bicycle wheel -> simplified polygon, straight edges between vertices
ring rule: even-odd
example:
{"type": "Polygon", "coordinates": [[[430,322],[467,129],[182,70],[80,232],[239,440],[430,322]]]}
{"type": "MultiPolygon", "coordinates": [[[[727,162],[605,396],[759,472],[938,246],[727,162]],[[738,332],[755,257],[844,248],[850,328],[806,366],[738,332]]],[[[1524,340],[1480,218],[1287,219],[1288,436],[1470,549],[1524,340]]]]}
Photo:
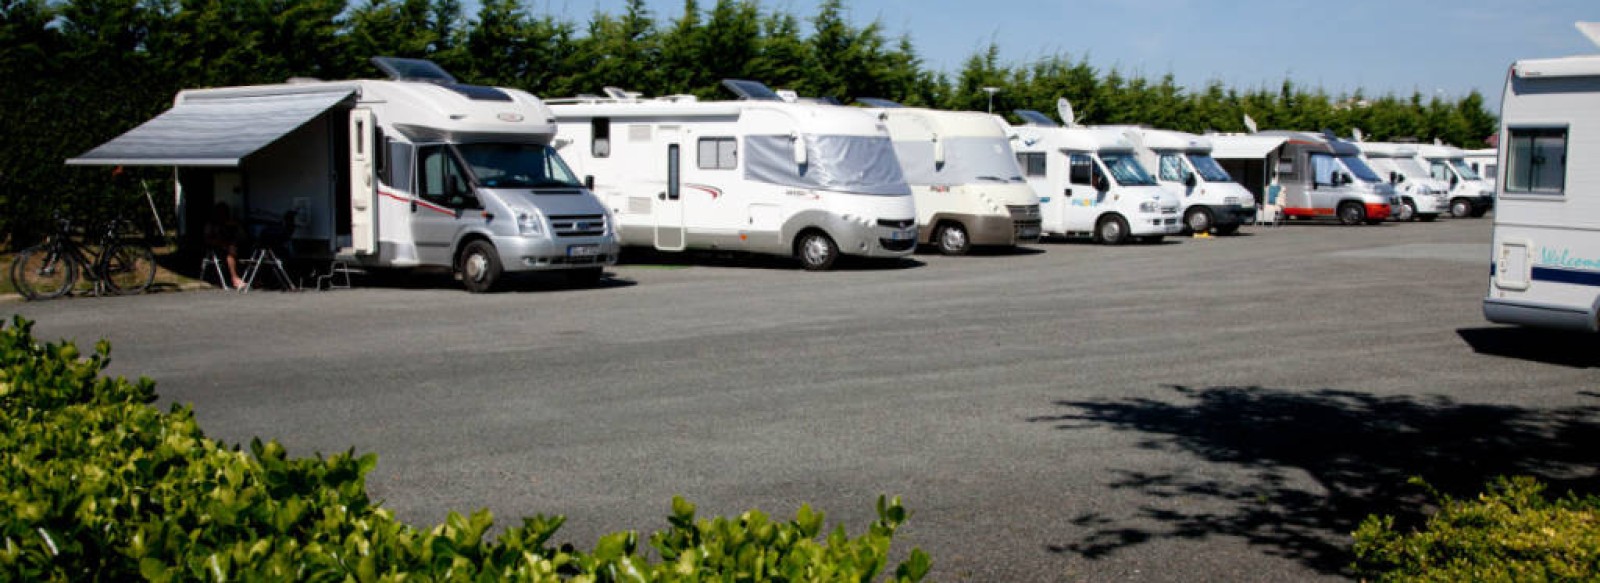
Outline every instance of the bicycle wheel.
{"type": "Polygon", "coordinates": [[[72,289],[77,277],[77,265],[72,255],[53,245],[40,245],[22,251],[16,258],[12,273],[14,285],[23,296],[30,300],[49,299],[59,297],[72,289]]]}
{"type": "Polygon", "coordinates": [[[142,293],[151,285],[156,274],[156,264],[154,254],[149,247],[139,244],[117,243],[105,251],[105,255],[101,262],[101,276],[112,292],[121,295],[132,295],[142,293]]]}

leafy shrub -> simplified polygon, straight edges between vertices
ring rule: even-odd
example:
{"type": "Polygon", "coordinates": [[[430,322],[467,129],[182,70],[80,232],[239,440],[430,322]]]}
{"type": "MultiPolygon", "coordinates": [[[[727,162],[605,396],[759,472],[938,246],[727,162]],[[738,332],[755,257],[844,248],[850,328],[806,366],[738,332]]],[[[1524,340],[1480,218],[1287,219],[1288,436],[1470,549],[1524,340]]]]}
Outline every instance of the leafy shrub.
{"type": "Polygon", "coordinates": [[[590,552],[548,545],[564,518],[533,516],[485,541],[494,519],[485,509],[468,516],[451,513],[445,523],[422,531],[399,522],[367,497],[365,479],[377,457],[350,452],[324,457],[290,459],[278,443],[253,441],[247,453],[204,437],[190,408],[175,405],[165,414],[147,405],[155,399],[154,382],[100,376],[109,361],[110,345],[102,340],[91,355],[82,355],[72,343],[38,344],[31,335],[32,323],[17,317],[9,328],[0,322],[0,542],[0,580],[95,580],[400,581],[867,581],[885,575],[895,581],[919,581],[929,571],[929,557],[918,549],[888,574],[888,554],[893,533],[908,517],[899,500],[878,500],[878,518],[864,535],[850,539],[841,525],[819,541],[824,515],[802,505],[793,521],[775,522],[757,510],[735,518],[696,519],[694,505],[675,497],[668,529],[648,536],[659,562],[641,555],[638,535],[631,531],[604,535],[590,552]]]}
{"type": "Polygon", "coordinates": [[[1588,581],[1600,580],[1600,497],[1571,495],[1552,501],[1543,496],[1544,486],[1530,477],[1498,478],[1477,500],[1457,500],[1441,496],[1441,508],[1427,520],[1424,530],[1403,534],[1395,530],[1393,516],[1369,516],[1355,533],[1356,570],[1365,578],[1386,581],[1588,581]]]}

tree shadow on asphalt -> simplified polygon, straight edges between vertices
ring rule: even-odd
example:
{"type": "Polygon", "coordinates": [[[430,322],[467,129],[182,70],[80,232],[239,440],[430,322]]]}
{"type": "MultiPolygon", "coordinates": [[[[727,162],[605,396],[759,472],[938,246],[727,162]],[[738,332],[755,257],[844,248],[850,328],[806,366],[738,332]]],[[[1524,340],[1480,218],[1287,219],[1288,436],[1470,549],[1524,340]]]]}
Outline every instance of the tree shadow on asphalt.
{"type": "Polygon", "coordinates": [[[1555,330],[1515,327],[1458,328],[1457,333],[1476,353],[1577,368],[1600,368],[1600,343],[1593,334],[1555,330]]]}
{"type": "Polygon", "coordinates": [[[1156,539],[1204,540],[1213,537],[1237,537],[1270,554],[1292,559],[1323,573],[1349,575],[1351,534],[1368,514],[1392,514],[1402,529],[1420,525],[1432,501],[1422,488],[1408,484],[1408,477],[1419,476],[1440,492],[1455,497],[1475,497],[1492,478],[1502,475],[1533,475],[1550,484],[1550,493],[1595,492],[1600,483],[1595,471],[1600,458],[1600,406],[1542,409],[1458,403],[1444,397],[1384,396],[1328,389],[1306,392],[1257,387],[1170,387],[1176,400],[1057,401],[1070,412],[1028,419],[1067,431],[1100,426],[1141,434],[1141,448],[1189,453],[1209,462],[1242,471],[1244,478],[1210,479],[1193,473],[1155,474],[1122,470],[1109,485],[1114,490],[1131,490],[1151,499],[1132,516],[1079,515],[1071,523],[1089,532],[1081,540],[1047,543],[1049,550],[1093,559],[1156,539]],[[1214,509],[1184,511],[1184,506],[1214,509]]]}
{"type": "MultiPolygon", "coordinates": [[[[645,248],[630,247],[624,249],[619,260],[619,266],[647,266],[667,268],[710,267],[724,267],[744,269],[757,269],[798,272],[803,270],[798,262],[789,257],[741,252],[696,250],[669,252],[645,248]]],[[[887,271],[918,268],[926,264],[910,257],[876,258],[842,255],[831,268],[835,271],[887,271]]]]}

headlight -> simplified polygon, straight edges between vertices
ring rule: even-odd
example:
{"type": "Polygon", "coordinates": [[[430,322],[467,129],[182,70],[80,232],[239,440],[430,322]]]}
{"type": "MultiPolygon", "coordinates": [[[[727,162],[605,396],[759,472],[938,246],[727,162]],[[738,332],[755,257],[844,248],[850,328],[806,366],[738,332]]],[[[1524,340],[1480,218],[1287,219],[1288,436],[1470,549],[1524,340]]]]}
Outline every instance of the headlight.
{"type": "Polygon", "coordinates": [[[1153,213],[1158,212],[1158,201],[1154,199],[1141,202],[1139,206],[1139,211],[1147,213],[1153,213]]]}
{"type": "Polygon", "coordinates": [[[516,215],[518,229],[520,234],[524,236],[535,236],[542,235],[544,231],[543,226],[543,218],[537,210],[517,208],[513,208],[516,215]]]}

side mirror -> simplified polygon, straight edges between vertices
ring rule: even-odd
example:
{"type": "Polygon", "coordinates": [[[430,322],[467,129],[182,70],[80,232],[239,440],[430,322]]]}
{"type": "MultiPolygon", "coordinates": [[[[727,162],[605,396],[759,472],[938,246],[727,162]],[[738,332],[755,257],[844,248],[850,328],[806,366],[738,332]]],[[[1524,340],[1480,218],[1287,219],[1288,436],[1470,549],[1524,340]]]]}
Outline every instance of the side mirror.
{"type": "Polygon", "coordinates": [[[1109,190],[1109,184],[1105,176],[1099,172],[1095,172],[1092,176],[1092,185],[1097,191],[1104,192],[1109,190]]]}
{"type": "Polygon", "coordinates": [[[804,165],[808,163],[806,143],[804,136],[795,133],[792,144],[793,148],[793,160],[796,165],[804,165]]]}
{"type": "Polygon", "coordinates": [[[585,188],[592,191],[594,188],[595,183],[595,179],[593,175],[586,175],[584,178],[584,184],[585,188]]]}
{"type": "Polygon", "coordinates": [[[1396,183],[1403,183],[1407,180],[1405,175],[1398,175],[1397,173],[1397,178],[1396,183]]]}
{"type": "Polygon", "coordinates": [[[1188,188],[1193,188],[1197,186],[1198,182],[1197,176],[1193,173],[1188,173],[1185,178],[1185,183],[1188,188]]]}
{"type": "Polygon", "coordinates": [[[1450,184],[1452,188],[1456,187],[1459,183],[1459,179],[1456,175],[1452,174],[1450,178],[1450,184]]]}
{"type": "Polygon", "coordinates": [[[1395,172],[1391,171],[1388,175],[1388,183],[1395,184],[1399,183],[1399,175],[1395,172]]]}

